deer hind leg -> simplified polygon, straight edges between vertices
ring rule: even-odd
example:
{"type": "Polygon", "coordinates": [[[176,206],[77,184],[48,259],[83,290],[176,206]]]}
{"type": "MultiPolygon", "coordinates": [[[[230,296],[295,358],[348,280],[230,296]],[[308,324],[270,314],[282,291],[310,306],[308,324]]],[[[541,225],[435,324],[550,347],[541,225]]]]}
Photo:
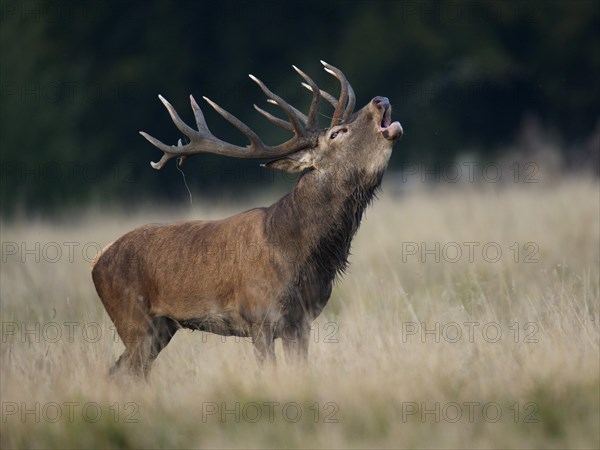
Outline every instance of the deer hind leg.
{"type": "Polygon", "coordinates": [[[126,320],[114,321],[118,333],[122,341],[126,348],[122,355],[118,359],[114,366],[110,369],[109,374],[111,377],[122,374],[140,376],[144,376],[148,369],[144,367],[144,363],[150,354],[153,333],[152,326],[152,318],[141,311],[135,311],[135,313],[128,314],[126,320]]]}
{"type": "Polygon", "coordinates": [[[119,358],[108,374],[112,376],[121,373],[125,373],[146,378],[153,362],[161,351],[168,344],[175,333],[179,328],[177,322],[167,317],[146,317],[136,322],[132,322],[126,327],[122,326],[120,330],[118,325],[117,329],[126,347],[125,351],[119,358]]]}
{"type": "Polygon", "coordinates": [[[176,321],[167,317],[154,317],[152,325],[152,336],[149,353],[143,361],[142,368],[143,366],[144,376],[146,376],[153,362],[159,354],[168,344],[174,335],[180,327],[176,321]]]}

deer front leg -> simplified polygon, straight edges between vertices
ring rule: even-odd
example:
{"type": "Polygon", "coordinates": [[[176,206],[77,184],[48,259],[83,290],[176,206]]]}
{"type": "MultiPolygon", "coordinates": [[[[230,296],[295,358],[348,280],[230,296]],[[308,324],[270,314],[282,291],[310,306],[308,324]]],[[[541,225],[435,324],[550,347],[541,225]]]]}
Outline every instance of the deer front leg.
{"type": "Polygon", "coordinates": [[[254,347],[254,352],[260,365],[262,366],[267,362],[273,365],[276,365],[276,360],[274,348],[274,334],[271,324],[267,325],[263,325],[256,327],[253,331],[253,336],[252,336],[254,347]]]}
{"type": "Polygon", "coordinates": [[[285,355],[286,363],[291,364],[299,362],[303,363],[307,361],[308,355],[308,349],[310,338],[310,327],[306,325],[299,326],[287,327],[282,335],[284,355],[285,355]]]}

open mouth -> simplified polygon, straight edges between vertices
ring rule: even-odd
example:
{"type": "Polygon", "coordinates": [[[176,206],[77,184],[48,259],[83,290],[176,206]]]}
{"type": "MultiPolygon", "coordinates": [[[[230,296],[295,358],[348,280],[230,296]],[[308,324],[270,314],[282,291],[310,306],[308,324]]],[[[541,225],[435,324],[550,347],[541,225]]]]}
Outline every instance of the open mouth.
{"type": "Polygon", "coordinates": [[[384,111],[380,125],[381,132],[382,131],[386,129],[390,126],[391,122],[391,107],[387,106],[384,111]]]}
{"type": "Polygon", "coordinates": [[[392,141],[397,139],[402,136],[403,132],[402,127],[398,121],[392,122],[391,119],[391,106],[386,105],[380,124],[380,130],[385,138],[392,141]]]}

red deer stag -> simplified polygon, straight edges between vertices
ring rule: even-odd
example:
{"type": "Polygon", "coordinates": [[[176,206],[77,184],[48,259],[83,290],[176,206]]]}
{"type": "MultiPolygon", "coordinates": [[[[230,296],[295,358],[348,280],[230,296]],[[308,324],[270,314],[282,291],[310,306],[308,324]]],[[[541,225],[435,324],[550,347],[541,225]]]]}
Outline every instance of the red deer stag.
{"type": "Polygon", "coordinates": [[[278,146],[267,146],[248,126],[207,98],[208,104],[246,136],[250,144],[244,148],[220,140],[209,131],[202,112],[194,99],[190,98],[198,130],[185,124],[170,103],[159,96],[177,127],[191,142],[170,146],[143,132],[142,136],[165,153],[158,163],[150,163],[154,169],[161,169],[171,158],[179,158],[178,164],[191,155],[204,152],[239,158],[272,159],[264,166],[293,173],[303,172],[292,191],[270,207],[253,209],[223,220],[213,221],[191,221],[168,224],[149,224],[129,232],[107,247],[95,263],[92,274],[96,289],[126,348],[110,372],[123,371],[146,376],[153,361],[179,328],[183,328],[251,338],[259,361],[275,361],[274,339],[282,338],[286,359],[307,357],[311,323],[321,312],[330,297],[335,276],[345,270],[352,240],[359,226],[364,211],[378,190],[395,141],[403,134],[401,124],[391,121],[391,105],[386,97],[376,97],[355,113],[355,94],[340,70],[322,61],[326,71],[335,76],[342,85],[339,99],[319,89],[310,77],[294,66],[313,96],[309,111],[306,116],[269,90],[260,80],[250,75],[268,97],[268,102],[278,105],[286,113],[287,121],[274,116],[255,105],[256,110],[275,124],[293,133],[293,137],[278,146]],[[329,128],[318,129],[319,102],[322,97],[335,109],[329,128]]]}

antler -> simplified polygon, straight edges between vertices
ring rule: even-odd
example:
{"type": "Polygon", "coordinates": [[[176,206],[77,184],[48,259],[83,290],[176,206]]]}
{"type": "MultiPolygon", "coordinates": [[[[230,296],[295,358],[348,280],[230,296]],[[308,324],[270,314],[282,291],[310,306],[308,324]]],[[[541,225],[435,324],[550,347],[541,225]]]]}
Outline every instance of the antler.
{"type": "MultiPolygon", "coordinates": [[[[337,100],[330,94],[321,90],[320,94],[334,107],[335,111],[330,124],[330,128],[340,122],[347,122],[351,115],[352,115],[356,100],[354,91],[350,84],[347,80],[342,71],[322,60],[320,61],[322,65],[324,66],[326,71],[336,77],[341,82],[341,90],[339,99],[337,100]]],[[[314,92],[317,87],[304,83],[301,84],[309,90],[314,92]]]]}
{"type": "Polygon", "coordinates": [[[159,99],[164,104],[177,128],[191,141],[183,146],[180,138],[177,146],[168,145],[142,131],[139,133],[164,153],[159,162],[151,162],[151,166],[156,169],[161,169],[168,160],[180,156],[179,166],[188,156],[199,153],[210,153],[239,158],[258,159],[281,157],[305,148],[316,146],[318,134],[318,112],[321,95],[336,108],[331,124],[333,126],[339,119],[346,121],[354,108],[354,92],[341,71],[321,60],[327,71],[340,80],[342,87],[340,97],[337,101],[329,94],[320,90],[311,78],[295,66],[292,67],[307,83],[301,83],[312,92],[313,96],[308,116],[302,113],[272,92],[257,78],[250,74],[251,79],[256,82],[268,98],[268,102],[278,105],[286,114],[289,122],[274,116],[255,105],[255,109],[274,124],[294,133],[293,137],[284,143],[274,146],[267,145],[247,125],[206,97],[203,97],[217,112],[245,135],[251,143],[244,148],[218,139],[209,130],[202,111],[191,94],[190,99],[198,130],[194,130],[182,120],[173,106],[159,94],[159,99]]]}

